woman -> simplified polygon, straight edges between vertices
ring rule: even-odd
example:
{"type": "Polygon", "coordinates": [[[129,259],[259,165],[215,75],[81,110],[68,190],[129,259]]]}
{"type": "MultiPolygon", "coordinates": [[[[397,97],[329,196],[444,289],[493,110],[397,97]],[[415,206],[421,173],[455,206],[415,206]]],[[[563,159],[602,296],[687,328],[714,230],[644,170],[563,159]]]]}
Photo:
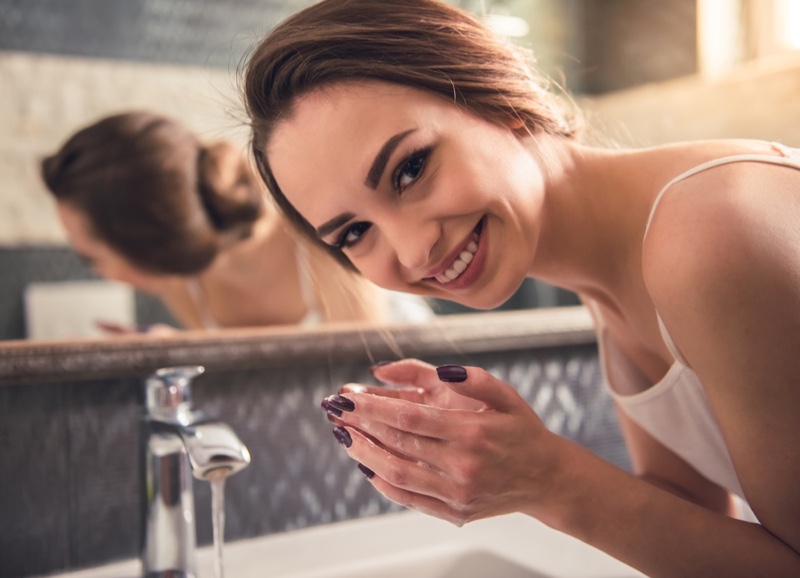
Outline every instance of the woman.
{"type": "Polygon", "coordinates": [[[410,359],[372,368],[377,379],[408,388],[347,387],[322,403],[337,424],[335,434],[380,492],[398,503],[459,524],[510,512],[523,512],[584,541],[653,576],[800,576],[800,422],[796,415],[800,405],[800,153],[784,146],[758,141],[706,141],[639,150],[605,150],[583,146],[576,138],[575,124],[516,50],[497,38],[476,18],[438,0],[327,0],[294,15],[270,33],[250,55],[243,87],[252,126],[252,149],[262,177],[284,213],[346,265],[383,287],[488,308],[503,302],[529,276],[577,292],[594,314],[605,376],[616,401],[635,470],[635,477],[547,430],[517,392],[478,367],[430,366],[410,359]],[[744,498],[760,523],[742,520],[730,497],[744,498]]]}
{"type": "Polygon", "coordinates": [[[279,213],[264,205],[262,188],[244,156],[228,142],[204,143],[178,122],[147,112],[130,112],[107,117],[73,134],[57,153],[42,161],[42,177],[57,203],[57,210],[71,245],[101,276],[123,282],[162,299],[177,321],[186,329],[199,329],[294,324],[309,325],[329,321],[426,319],[426,305],[401,301],[338,266],[328,255],[294,233],[279,213]]]}

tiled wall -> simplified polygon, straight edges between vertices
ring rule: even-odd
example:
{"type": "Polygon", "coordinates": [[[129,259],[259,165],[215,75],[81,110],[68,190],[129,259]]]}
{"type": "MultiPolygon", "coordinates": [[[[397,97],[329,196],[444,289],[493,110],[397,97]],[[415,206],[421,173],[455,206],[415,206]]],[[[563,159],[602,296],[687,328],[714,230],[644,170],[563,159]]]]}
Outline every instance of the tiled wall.
{"type": "MultiPolygon", "coordinates": [[[[89,566],[137,555],[141,525],[139,506],[138,433],[142,379],[113,380],[0,387],[0,538],[0,577],[14,578],[89,566]]],[[[223,419],[232,426],[252,453],[252,465],[228,480],[226,488],[226,539],[234,540],[397,510],[396,506],[379,496],[338,446],[318,402],[346,381],[372,382],[366,363],[322,364],[231,372],[209,372],[196,380],[193,392],[196,407],[223,419]]],[[[482,366],[515,385],[551,429],[581,443],[607,459],[626,468],[630,467],[609,398],[600,385],[600,370],[594,345],[577,346],[426,359],[435,364],[450,362],[482,366]]],[[[206,483],[194,482],[199,544],[211,542],[210,489],[206,483]]]]}

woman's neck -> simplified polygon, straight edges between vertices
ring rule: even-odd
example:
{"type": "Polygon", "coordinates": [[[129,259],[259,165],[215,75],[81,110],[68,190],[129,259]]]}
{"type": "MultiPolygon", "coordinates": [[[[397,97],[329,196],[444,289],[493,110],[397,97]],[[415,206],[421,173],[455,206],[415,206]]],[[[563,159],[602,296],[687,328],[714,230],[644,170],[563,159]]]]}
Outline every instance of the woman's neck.
{"type": "Polygon", "coordinates": [[[210,279],[223,280],[228,284],[249,286],[254,277],[274,278],[285,273],[285,263],[295,263],[295,242],[276,213],[266,213],[254,224],[252,235],[237,242],[220,253],[209,268],[199,275],[201,281],[210,279]]]}
{"type": "Polygon", "coordinates": [[[530,271],[532,276],[588,297],[615,301],[617,296],[641,276],[641,243],[651,199],[642,189],[630,161],[632,151],[614,151],[580,146],[570,142],[555,141],[545,152],[548,166],[543,167],[546,177],[546,196],[541,230],[535,258],[530,271]]]}

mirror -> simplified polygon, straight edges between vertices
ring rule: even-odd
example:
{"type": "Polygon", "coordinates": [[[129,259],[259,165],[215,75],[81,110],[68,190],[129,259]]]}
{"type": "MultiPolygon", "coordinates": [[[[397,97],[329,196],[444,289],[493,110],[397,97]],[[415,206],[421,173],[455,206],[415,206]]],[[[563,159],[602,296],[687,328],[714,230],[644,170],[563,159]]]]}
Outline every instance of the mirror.
{"type": "MultiPolygon", "coordinates": [[[[176,118],[205,140],[228,140],[245,149],[248,133],[240,105],[236,71],[243,55],[269,28],[293,12],[310,4],[311,0],[241,0],[232,5],[211,0],[177,3],[167,0],[88,0],[76,5],[30,0],[23,3],[0,3],[0,77],[2,81],[3,186],[0,237],[0,266],[4,273],[0,289],[0,340],[26,337],[25,288],[32,283],[98,280],[68,247],[53,204],[38,175],[38,159],[56,149],[72,131],[110,113],[131,109],[146,109],[176,118]]],[[[787,115],[799,116],[793,97],[797,90],[797,19],[791,0],[710,2],[698,0],[653,4],[644,0],[608,3],[601,0],[451,0],[485,17],[511,40],[532,48],[542,71],[560,82],[585,111],[593,131],[586,136],[625,145],[644,145],[688,138],[753,137],[800,145],[797,126],[787,115]],[[776,64],[755,66],[769,55],[776,64]]],[[[141,293],[132,294],[113,287],[92,285],[83,294],[82,301],[127,311],[126,318],[143,325],[174,321],[162,303],[141,293]]],[[[568,292],[529,280],[503,308],[512,309],[576,305],[577,297],[568,292]]],[[[439,315],[471,311],[443,301],[432,305],[439,315]]],[[[73,309],[63,301],[54,306],[61,311],[73,309]]],[[[46,302],[46,286],[37,295],[46,302]]]]}

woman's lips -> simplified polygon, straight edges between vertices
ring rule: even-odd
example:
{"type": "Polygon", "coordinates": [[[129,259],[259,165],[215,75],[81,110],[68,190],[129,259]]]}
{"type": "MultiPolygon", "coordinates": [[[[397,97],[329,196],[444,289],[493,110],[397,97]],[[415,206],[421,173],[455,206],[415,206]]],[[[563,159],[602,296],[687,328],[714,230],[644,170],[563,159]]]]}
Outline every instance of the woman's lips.
{"type": "Polygon", "coordinates": [[[470,285],[480,274],[485,256],[485,249],[482,250],[485,244],[481,242],[485,224],[485,217],[478,224],[461,250],[452,258],[452,262],[444,269],[435,275],[428,278],[449,289],[461,289],[470,285]]]}
{"type": "Polygon", "coordinates": [[[478,247],[477,241],[480,239],[477,234],[473,232],[469,242],[464,249],[455,260],[450,267],[441,273],[435,276],[436,280],[442,284],[446,284],[456,279],[467,269],[469,264],[473,259],[478,247]]]}

